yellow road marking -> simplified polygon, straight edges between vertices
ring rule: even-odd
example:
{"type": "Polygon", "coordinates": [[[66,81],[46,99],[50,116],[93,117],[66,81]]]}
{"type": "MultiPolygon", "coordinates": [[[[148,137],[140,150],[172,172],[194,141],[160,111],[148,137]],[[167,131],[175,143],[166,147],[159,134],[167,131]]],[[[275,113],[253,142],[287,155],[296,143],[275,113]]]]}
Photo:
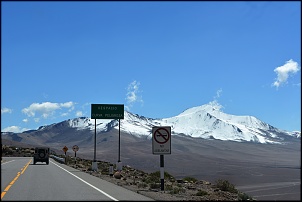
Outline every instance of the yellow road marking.
{"type": "Polygon", "coordinates": [[[3,198],[6,193],[7,192],[2,192],[1,195],[1,200],[3,198]]]}
{"type": "Polygon", "coordinates": [[[10,188],[15,182],[21,174],[23,174],[26,169],[31,162],[31,160],[22,168],[21,169],[22,172],[18,172],[16,178],[15,176],[14,180],[12,180],[9,184],[4,190],[1,194],[1,201],[2,199],[7,192],[10,188]]]}
{"type": "Polygon", "coordinates": [[[8,191],[11,186],[12,185],[8,185],[4,191],[6,191],[4,192],[8,191]]]}
{"type": "Polygon", "coordinates": [[[25,170],[26,170],[28,166],[31,162],[31,160],[25,165],[24,170],[22,167],[21,171],[22,170],[21,174],[23,174],[25,170]]]}

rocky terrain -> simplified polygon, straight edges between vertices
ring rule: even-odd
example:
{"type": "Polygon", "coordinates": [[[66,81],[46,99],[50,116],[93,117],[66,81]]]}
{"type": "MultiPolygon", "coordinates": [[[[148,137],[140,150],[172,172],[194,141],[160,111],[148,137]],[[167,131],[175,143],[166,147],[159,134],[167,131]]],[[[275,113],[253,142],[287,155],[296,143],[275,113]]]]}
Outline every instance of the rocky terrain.
{"type": "MultiPolygon", "coordinates": [[[[164,190],[161,190],[160,172],[149,173],[133,168],[128,165],[123,166],[121,170],[117,170],[115,165],[102,161],[98,161],[98,171],[91,170],[92,166],[92,161],[90,160],[67,156],[66,165],[100,178],[146,196],[155,200],[164,201],[201,201],[205,200],[216,201],[230,201],[255,200],[244,193],[237,190],[234,185],[226,180],[220,179],[213,184],[210,182],[203,180],[196,179],[190,176],[179,179],[174,178],[174,177],[165,171],[164,190]]],[[[2,145],[2,156],[10,156],[31,157],[34,152],[34,148],[25,148],[13,146],[2,145]]]]}

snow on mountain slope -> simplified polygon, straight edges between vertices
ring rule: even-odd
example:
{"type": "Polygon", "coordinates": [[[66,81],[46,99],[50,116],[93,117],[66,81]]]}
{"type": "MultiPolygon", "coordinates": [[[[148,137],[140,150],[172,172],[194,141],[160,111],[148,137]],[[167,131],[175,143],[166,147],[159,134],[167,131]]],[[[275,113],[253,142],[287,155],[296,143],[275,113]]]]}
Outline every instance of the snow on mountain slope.
{"type": "MultiPolygon", "coordinates": [[[[81,118],[70,119],[68,120],[69,126],[73,128],[77,128],[78,130],[87,129],[91,130],[95,130],[95,119],[88,118],[84,117],[79,117],[81,118]]],[[[114,120],[108,119],[96,119],[96,126],[97,132],[102,131],[107,131],[110,125],[113,121],[114,120]]]]}
{"type": "Polygon", "coordinates": [[[229,115],[224,113],[220,111],[221,106],[216,103],[212,102],[205,105],[191,108],[174,117],[162,119],[167,125],[172,125],[173,133],[182,133],[193,137],[212,138],[223,140],[244,141],[253,141],[263,143],[270,142],[270,143],[274,142],[266,138],[267,134],[259,130],[260,129],[267,131],[274,128],[252,116],[241,116],[229,115]]]}
{"type": "Polygon", "coordinates": [[[123,130],[125,132],[138,136],[147,136],[151,134],[152,128],[152,127],[161,125],[160,124],[160,122],[158,120],[150,118],[145,118],[147,117],[136,115],[138,114],[133,114],[127,111],[125,111],[123,120],[121,120],[121,130],[123,130]]]}
{"type": "MultiPolygon", "coordinates": [[[[152,127],[157,126],[171,126],[172,131],[172,135],[182,134],[194,137],[199,137],[209,139],[214,139],[238,141],[250,141],[260,143],[280,143],[283,139],[279,135],[280,133],[299,138],[299,135],[292,135],[293,133],[282,131],[263,122],[252,116],[238,116],[226,114],[221,111],[221,106],[216,102],[209,102],[211,103],[188,109],[176,116],[170,118],[158,119],[146,118],[146,117],[131,113],[127,111],[124,112],[124,119],[120,120],[121,124],[120,127],[121,131],[140,137],[152,137],[152,127]]],[[[69,121],[69,126],[76,128],[79,130],[84,129],[95,130],[95,120],[88,118],[82,117],[70,120],[69,121]]],[[[97,119],[96,124],[97,132],[102,131],[108,131],[112,128],[119,129],[118,120],[106,119],[97,119]]]]}

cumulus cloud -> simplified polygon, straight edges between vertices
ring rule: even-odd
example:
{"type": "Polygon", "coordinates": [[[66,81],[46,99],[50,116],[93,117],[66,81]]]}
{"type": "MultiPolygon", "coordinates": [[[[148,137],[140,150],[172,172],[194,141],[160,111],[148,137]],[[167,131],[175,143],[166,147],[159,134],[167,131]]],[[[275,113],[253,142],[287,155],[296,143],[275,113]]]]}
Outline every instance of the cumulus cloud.
{"type": "Polygon", "coordinates": [[[141,91],[139,89],[140,83],[135,80],[135,81],[132,82],[128,85],[127,92],[126,96],[127,106],[124,107],[128,110],[132,107],[134,103],[139,102],[143,103],[142,96],[140,96],[141,91]]]}
{"type": "Polygon", "coordinates": [[[12,109],[6,108],[1,108],[1,114],[8,113],[12,113],[12,109]]]}
{"type": "Polygon", "coordinates": [[[274,72],[276,72],[277,76],[276,80],[272,85],[278,88],[281,85],[285,83],[287,83],[287,81],[290,75],[294,75],[295,74],[300,70],[297,62],[296,62],[291,59],[290,60],[286,62],[283,66],[278,67],[274,69],[274,72]]]}
{"type": "Polygon", "coordinates": [[[30,129],[25,128],[21,128],[18,126],[11,126],[6,128],[5,127],[2,131],[1,129],[1,132],[8,132],[21,133],[21,132],[29,130],[30,129]]]}
{"type": "Polygon", "coordinates": [[[61,103],[60,105],[61,107],[70,108],[68,111],[69,111],[69,112],[74,110],[75,107],[74,106],[76,103],[69,101],[71,102],[61,103]]]}
{"type": "Polygon", "coordinates": [[[23,119],[22,121],[26,123],[28,122],[28,119],[23,119]]]}
{"type": "Polygon", "coordinates": [[[56,112],[54,111],[64,108],[70,108],[72,111],[74,108],[74,104],[76,103],[71,102],[61,103],[57,103],[46,102],[42,103],[34,103],[29,106],[29,107],[22,109],[22,112],[28,116],[29,117],[35,117],[36,113],[41,114],[41,118],[42,117],[45,119],[51,116],[56,112]]]}

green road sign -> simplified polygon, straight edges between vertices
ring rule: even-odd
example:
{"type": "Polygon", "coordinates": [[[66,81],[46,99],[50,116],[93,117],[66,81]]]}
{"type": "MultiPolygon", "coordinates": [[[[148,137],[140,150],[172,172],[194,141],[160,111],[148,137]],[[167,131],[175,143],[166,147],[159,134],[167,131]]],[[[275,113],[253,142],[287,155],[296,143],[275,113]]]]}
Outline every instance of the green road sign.
{"type": "Polygon", "coordinates": [[[124,119],[124,105],[120,104],[91,104],[91,119],[124,119]]]}

